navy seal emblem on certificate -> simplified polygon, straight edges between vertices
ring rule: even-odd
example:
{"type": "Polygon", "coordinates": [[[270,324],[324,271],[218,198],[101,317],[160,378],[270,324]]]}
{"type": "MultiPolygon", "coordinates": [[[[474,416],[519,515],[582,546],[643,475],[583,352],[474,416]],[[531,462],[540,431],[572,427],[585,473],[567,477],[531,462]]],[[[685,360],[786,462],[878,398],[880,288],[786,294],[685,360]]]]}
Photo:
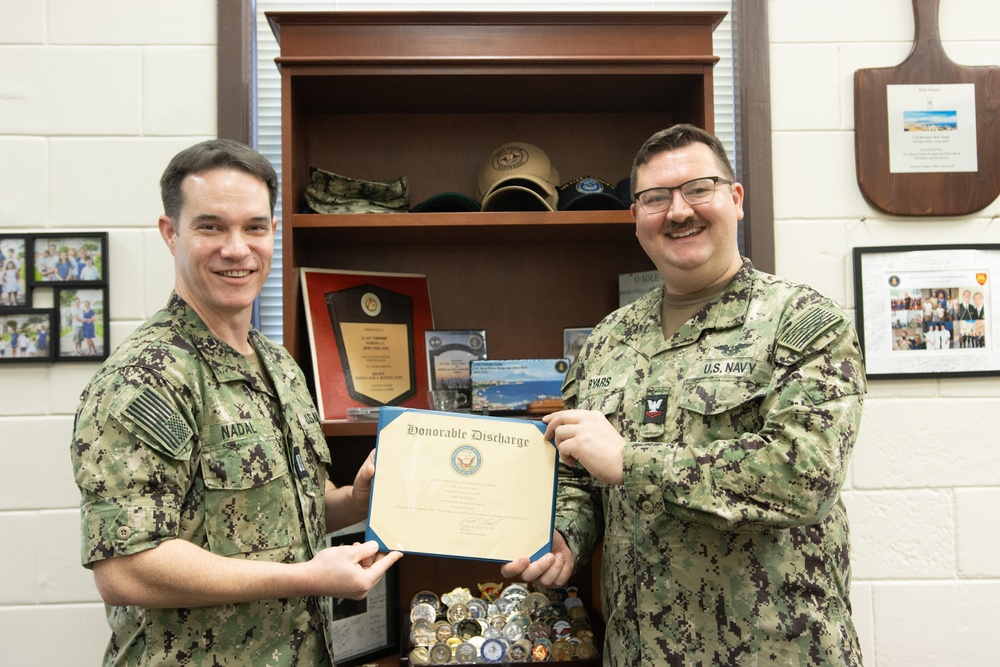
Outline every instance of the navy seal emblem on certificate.
{"type": "Polygon", "coordinates": [[[556,492],[558,453],[553,443],[544,439],[546,425],[539,421],[383,406],[380,410],[375,457],[376,470],[370,496],[366,540],[376,540],[382,550],[437,556],[507,562],[525,556],[534,560],[551,551],[556,492]],[[512,471],[516,471],[516,483],[512,483],[512,471]]]}

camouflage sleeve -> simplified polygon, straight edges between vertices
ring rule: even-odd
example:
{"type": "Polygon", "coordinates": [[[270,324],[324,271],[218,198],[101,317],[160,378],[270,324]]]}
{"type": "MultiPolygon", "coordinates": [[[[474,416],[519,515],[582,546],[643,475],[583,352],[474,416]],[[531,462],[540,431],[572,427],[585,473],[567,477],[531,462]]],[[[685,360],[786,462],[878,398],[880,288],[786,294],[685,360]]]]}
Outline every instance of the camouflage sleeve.
{"type": "MultiPolygon", "coordinates": [[[[767,530],[771,528],[813,524],[824,519],[838,499],[860,423],[866,383],[860,347],[853,329],[840,308],[821,302],[796,314],[779,329],[773,352],[773,365],[769,382],[745,388],[747,394],[719,407],[701,395],[687,407],[689,429],[680,435],[681,442],[666,448],[660,443],[633,443],[625,452],[626,492],[636,503],[654,481],[659,485],[668,512],[690,521],[706,523],[720,530],[767,530]]],[[[681,393],[688,397],[697,395],[694,384],[681,393]]]]}
{"type": "MultiPolygon", "coordinates": [[[[575,557],[577,567],[589,561],[590,557],[603,535],[604,518],[601,500],[593,479],[581,466],[572,467],[559,463],[555,527],[562,534],[575,557]]],[[[567,378],[563,387],[564,404],[567,409],[573,409],[577,406],[576,379],[582,372],[579,356],[567,373],[567,378]]]]}
{"type": "Polygon", "coordinates": [[[97,378],[86,390],[77,415],[71,451],[75,480],[81,492],[82,563],[88,567],[97,560],[134,553],[154,547],[164,540],[176,537],[179,529],[180,508],[196,467],[192,454],[195,437],[194,420],[179,396],[180,392],[169,386],[155,373],[144,369],[128,368],[97,378]]]}

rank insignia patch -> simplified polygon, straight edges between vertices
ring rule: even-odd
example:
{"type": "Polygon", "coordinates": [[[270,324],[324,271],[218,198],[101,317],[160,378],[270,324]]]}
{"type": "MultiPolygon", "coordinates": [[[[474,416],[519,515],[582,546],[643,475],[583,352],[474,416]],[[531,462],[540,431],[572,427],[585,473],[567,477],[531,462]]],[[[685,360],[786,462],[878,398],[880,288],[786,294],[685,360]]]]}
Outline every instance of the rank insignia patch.
{"type": "Polygon", "coordinates": [[[666,402],[667,398],[665,394],[648,394],[645,399],[642,424],[661,424],[665,423],[666,407],[666,402]]]}

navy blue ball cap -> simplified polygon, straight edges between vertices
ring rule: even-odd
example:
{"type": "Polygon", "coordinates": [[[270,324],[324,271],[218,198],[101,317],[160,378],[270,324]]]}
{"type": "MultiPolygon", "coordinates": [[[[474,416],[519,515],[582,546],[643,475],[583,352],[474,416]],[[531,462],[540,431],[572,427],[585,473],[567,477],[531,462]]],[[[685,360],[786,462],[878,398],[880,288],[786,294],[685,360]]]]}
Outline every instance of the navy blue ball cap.
{"type": "Polygon", "coordinates": [[[558,194],[558,210],[562,211],[579,210],[621,210],[627,207],[622,204],[614,185],[601,179],[589,176],[584,176],[563,184],[557,188],[558,194]]]}

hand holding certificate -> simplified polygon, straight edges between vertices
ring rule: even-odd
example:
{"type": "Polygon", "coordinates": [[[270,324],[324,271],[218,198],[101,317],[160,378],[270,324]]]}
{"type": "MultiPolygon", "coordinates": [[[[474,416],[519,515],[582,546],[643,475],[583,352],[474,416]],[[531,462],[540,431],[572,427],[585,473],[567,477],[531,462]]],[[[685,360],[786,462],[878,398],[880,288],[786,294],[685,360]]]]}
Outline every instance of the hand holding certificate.
{"type": "Polygon", "coordinates": [[[366,539],[378,540],[383,550],[505,562],[530,554],[533,560],[550,551],[554,517],[557,451],[552,443],[543,439],[545,425],[537,421],[444,413],[423,410],[383,407],[380,411],[378,438],[376,446],[376,472],[371,492],[366,539]]]}

